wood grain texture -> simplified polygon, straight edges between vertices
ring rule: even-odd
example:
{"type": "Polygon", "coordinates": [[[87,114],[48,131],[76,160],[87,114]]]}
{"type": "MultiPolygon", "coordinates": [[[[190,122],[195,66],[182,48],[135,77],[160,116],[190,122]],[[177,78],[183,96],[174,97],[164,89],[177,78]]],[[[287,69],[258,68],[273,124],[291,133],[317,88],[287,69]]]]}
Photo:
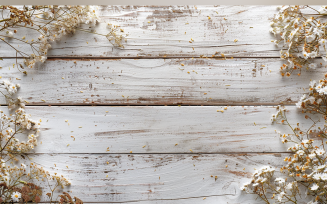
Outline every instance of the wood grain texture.
{"type": "MultiPolygon", "coordinates": [[[[316,70],[303,71],[301,77],[294,75],[288,78],[282,78],[279,73],[280,66],[284,63],[279,57],[279,49],[271,41],[276,39],[269,31],[269,22],[277,12],[276,6],[204,6],[104,6],[99,10],[103,22],[94,29],[99,33],[107,34],[106,23],[118,24],[129,35],[124,49],[113,47],[104,36],[98,36],[81,31],[52,44],[47,62],[32,69],[25,76],[12,66],[15,62],[16,53],[4,44],[0,44],[0,57],[6,58],[0,63],[2,79],[9,79],[22,85],[18,94],[30,102],[26,109],[33,119],[42,120],[39,144],[30,155],[35,163],[54,173],[62,174],[70,180],[73,185],[67,189],[87,203],[183,204],[195,203],[258,204],[263,202],[254,195],[241,194],[239,187],[250,178],[255,169],[267,164],[278,168],[282,166],[284,157],[289,155],[286,151],[288,146],[281,143],[275,130],[291,134],[288,125],[271,125],[270,116],[277,111],[272,105],[289,104],[288,118],[292,126],[299,122],[304,129],[312,125],[294,105],[307,90],[310,79],[320,80],[326,72],[325,63],[316,70]],[[227,61],[221,58],[222,53],[228,56],[227,61]]],[[[37,39],[38,34],[18,29],[17,38],[25,36],[27,40],[37,39]]],[[[20,46],[21,50],[30,51],[30,47],[20,46]]],[[[19,44],[14,40],[10,40],[15,47],[19,44]]],[[[0,104],[5,105],[5,100],[1,97],[0,104]]],[[[8,114],[7,107],[0,108],[8,114]]],[[[317,59],[316,63],[323,63],[322,59],[317,59]]],[[[18,139],[25,140],[21,134],[18,139]]],[[[304,12],[310,14],[309,9],[304,12]]]]}
{"type": "MultiPolygon", "coordinates": [[[[15,83],[20,83],[21,87],[18,94],[28,101],[30,105],[176,105],[180,104],[185,105],[274,105],[282,103],[287,104],[295,104],[303,94],[308,92],[308,86],[310,79],[319,81],[326,72],[326,68],[321,66],[315,70],[308,71],[304,69],[300,77],[294,74],[290,77],[281,77],[279,70],[284,61],[277,59],[245,58],[247,59],[229,59],[225,60],[213,59],[145,59],[135,60],[131,59],[113,60],[64,60],[56,59],[50,60],[36,68],[28,70],[27,77],[12,66],[16,61],[7,59],[0,61],[0,66],[3,66],[1,75],[3,79],[10,79],[15,83]]],[[[1,98],[1,104],[6,104],[5,99],[1,98]]],[[[316,60],[317,64],[323,60],[316,60]]]]}
{"type": "MultiPolygon", "coordinates": [[[[191,6],[182,6],[111,6],[100,7],[100,13],[103,23],[101,23],[94,29],[98,33],[106,34],[110,31],[106,28],[108,22],[120,26],[129,35],[124,49],[113,47],[104,36],[96,35],[81,31],[77,31],[75,35],[63,37],[62,40],[52,43],[52,49],[49,51],[48,56],[57,57],[106,57],[123,58],[127,57],[132,58],[139,57],[143,58],[174,57],[199,57],[200,55],[211,56],[217,52],[223,53],[227,56],[250,57],[279,57],[279,49],[270,41],[275,40],[274,35],[269,32],[269,22],[277,12],[275,5],[269,6],[262,5],[258,6],[251,5],[241,6],[236,5],[232,6],[221,5],[213,6],[206,5],[200,6],[191,6]],[[190,43],[191,38],[195,41],[190,43]],[[234,42],[235,38],[239,41],[234,42]]],[[[26,35],[26,40],[38,39],[39,33],[33,30],[29,31],[18,29],[19,31],[16,35],[18,39],[26,35]]],[[[0,46],[0,57],[16,57],[16,52],[7,45],[3,43],[0,46]]],[[[31,52],[29,44],[25,46],[19,41],[11,40],[10,43],[16,47],[19,45],[21,50],[31,52]]],[[[312,13],[308,8],[306,12],[312,13]]],[[[83,28],[89,28],[86,24],[83,28]]],[[[316,9],[320,6],[314,6],[316,9]]]]}
{"type": "MultiPolygon", "coordinates": [[[[35,120],[41,119],[41,134],[38,141],[43,143],[36,147],[35,152],[40,153],[117,153],[127,154],[131,152],[139,154],[174,153],[220,153],[243,152],[286,152],[288,145],[282,144],[275,130],[290,134],[292,131],[287,125],[271,124],[270,117],[277,112],[274,107],[233,106],[224,110],[224,107],[208,106],[177,107],[169,106],[150,106],[110,107],[106,106],[96,107],[71,106],[67,107],[36,107],[26,107],[27,112],[35,120]],[[216,112],[223,109],[225,112],[216,112]]],[[[304,130],[313,124],[304,119],[303,114],[293,106],[290,106],[287,116],[293,128],[299,122],[304,130]]],[[[313,116],[316,120],[319,116],[313,116]]]]}
{"type": "Polygon", "coordinates": [[[256,196],[252,195],[242,194],[239,188],[243,183],[248,182],[255,168],[259,168],[263,165],[270,165],[276,168],[280,168],[284,157],[290,154],[194,154],[190,155],[186,154],[146,154],[142,155],[126,154],[49,154],[33,155],[33,163],[43,167],[51,173],[57,172],[60,176],[62,174],[72,183],[72,187],[65,189],[73,192],[71,194],[80,198],[85,202],[128,203],[195,203],[220,203],[243,204],[256,204],[262,203],[260,199],[255,200],[256,196]]]}

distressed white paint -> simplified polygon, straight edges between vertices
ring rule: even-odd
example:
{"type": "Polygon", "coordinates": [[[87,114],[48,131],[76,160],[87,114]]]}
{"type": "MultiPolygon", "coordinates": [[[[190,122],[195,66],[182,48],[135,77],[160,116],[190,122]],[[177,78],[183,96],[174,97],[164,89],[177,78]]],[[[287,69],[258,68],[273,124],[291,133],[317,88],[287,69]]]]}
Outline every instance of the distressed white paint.
{"type": "MultiPolygon", "coordinates": [[[[49,56],[64,57],[113,57],[117,58],[130,57],[150,57],[154,58],[159,57],[198,57],[201,55],[210,56],[218,52],[224,53],[228,56],[257,57],[279,57],[279,49],[270,41],[275,40],[274,35],[269,32],[269,22],[277,12],[276,5],[271,6],[263,5],[257,6],[253,5],[239,6],[228,6],[189,6],[138,6],[128,7],[116,6],[102,9],[100,13],[103,23],[99,24],[95,29],[96,33],[106,34],[110,31],[106,28],[108,22],[120,26],[129,35],[124,49],[113,47],[104,36],[96,35],[81,31],[77,31],[72,37],[68,36],[59,41],[52,44],[52,48],[49,52],[49,56]],[[195,41],[190,43],[192,37],[195,41]],[[235,38],[239,41],[234,42],[235,38]]],[[[7,45],[1,42],[0,47],[0,57],[16,57],[16,52],[7,45]]],[[[32,30],[29,32],[19,30],[15,37],[20,38],[25,35],[27,40],[37,39],[40,34],[32,30]]],[[[19,43],[21,50],[31,52],[29,45],[25,46],[19,41],[11,40],[10,43],[16,47],[19,43]]],[[[88,28],[88,26],[83,26],[83,28],[88,28]]]]}
{"type": "MultiPolygon", "coordinates": [[[[270,119],[271,115],[276,113],[276,109],[270,106],[255,107],[251,106],[230,106],[225,111],[223,106],[180,106],[127,106],[121,107],[117,106],[85,107],[81,106],[41,107],[27,107],[26,111],[36,120],[42,119],[41,128],[41,135],[38,140],[43,142],[34,151],[40,153],[128,153],[132,152],[137,154],[170,153],[210,153],[243,152],[286,152],[288,146],[282,144],[275,130],[279,130],[283,133],[293,133],[287,125],[271,124],[270,119]],[[224,110],[223,113],[216,110],[224,110]],[[75,140],[71,136],[75,136],[75,140]],[[108,146],[110,151],[107,151],[108,146]]],[[[290,106],[287,116],[294,128],[299,121],[304,130],[311,125],[294,106],[290,106]]]]}
{"type": "Polygon", "coordinates": [[[70,188],[65,190],[72,191],[72,195],[81,198],[84,202],[143,203],[209,203],[257,204],[262,203],[260,199],[255,200],[256,196],[252,195],[242,194],[239,188],[242,184],[249,181],[254,169],[268,164],[274,167],[279,168],[284,164],[280,161],[289,154],[279,154],[274,154],[170,154],[59,154],[33,155],[33,162],[47,169],[51,173],[62,174],[73,183],[70,188]],[[219,177],[215,182],[215,176],[219,177]]]}
{"type": "MultiPolygon", "coordinates": [[[[82,60],[78,59],[68,60],[62,60],[58,59],[50,60],[34,69],[27,69],[27,76],[12,67],[16,60],[10,59],[0,61],[2,68],[1,75],[3,79],[11,78],[14,83],[20,83],[22,87],[17,93],[32,104],[45,105],[78,105],[96,104],[109,105],[175,105],[179,104],[190,105],[273,105],[281,103],[290,104],[295,104],[303,94],[308,92],[310,79],[319,81],[326,72],[326,68],[321,66],[315,70],[308,71],[304,68],[301,76],[294,74],[290,77],[281,77],[279,70],[284,61],[277,59],[247,58],[243,59],[229,59],[225,60],[211,59],[144,59],[136,60],[132,59],[112,60],[82,60]]],[[[4,98],[1,98],[1,103],[5,104],[4,98]]],[[[317,64],[324,60],[316,60],[317,64]]]]}
{"type": "MultiPolygon", "coordinates": [[[[65,175],[72,182],[71,193],[86,202],[105,203],[135,203],[139,204],[160,203],[178,204],[189,203],[227,203],[254,204],[263,202],[252,195],[241,195],[239,186],[249,178],[254,169],[268,164],[277,167],[282,166],[287,145],[282,145],[274,130],[291,133],[287,126],[270,124],[270,117],[276,110],[270,106],[230,106],[222,113],[225,106],[124,106],[129,105],[274,105],[282,102],[293,104],[306,92],[310,79],[320,79],[325,72],[325,68],[303,72],[301,77],[294,75],[289,78],[281,78],[279,68],[284,62],[279,59],[279,49],[270,41],[276,39],[269,31],[269,22],[276,12],[275,6],[188,6],[114,6],[109,8],[103,7],[99,13],[104,21],[95,30],[100,33],[106,33],[106,23],[118,24],[129,34],[125,49],[113,48],[103,36],[96,36],[81,31],[52,44],[52,49],[49,53],[50,59],[44,64],[30,71],[26,77],[11,66],[17,61],[10,59],[0,60],[1,76],[5,79],[16,76],[11,80],[22,85],[19,94],[28,100],[32,106],[25,108],[36,119],[42,119],[41,144],[36,147],[33,161],[50,171],[65,175]],[[182,59],[203,55],[209,57],[222,54],[235,59],[182,59]],[[100,107],[80,106],[89,104],[104,105],[100,107]],[[109,60],[103,58],[132,58],[119,60],[109,60]],[[46,105],[74,105],[59,107],[46,105]],[[69,61],[63,57],[75,58],[69,61]],[[134,58],[152,58],[136,60],[134,58]],[[217,182],[213,176],[218,176],[217,182]]],[[[311,125],[294,106],[289,106],[288,118],[293,126],[299,121],[304,128],[311,125]]],[[[0,43],[0,57],[15,57],[17,53],[0,43]]],[[[18,31],[17,37],[25,36],[29,40],[38,38],[33,32],[25,33],[18,31]]],[[[0,104],[6,104],[2,98],[0,104]]],[[[22,50],[29,50],[21,45],[22,50]]],[[[10,42],[17,47],[15,41],[10,42]]]]}

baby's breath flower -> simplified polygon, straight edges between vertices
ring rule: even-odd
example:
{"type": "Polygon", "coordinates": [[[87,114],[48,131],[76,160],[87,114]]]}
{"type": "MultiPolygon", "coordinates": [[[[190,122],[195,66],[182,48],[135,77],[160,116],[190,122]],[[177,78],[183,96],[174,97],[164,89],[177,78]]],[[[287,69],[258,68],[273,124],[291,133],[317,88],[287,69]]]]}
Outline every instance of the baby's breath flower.
{"type": "Polygon", "coordinates": [[[319,156],[321,156],[325,154],[325,150],[323,149],[318,149],[314,152],[319,156]]]}
{"type": "Polygon", "coordinates": [[[316,84],[317,82],[314,80],[312,81],[310,81],[309,85],[312,89],[316,84]]]}
{"type": "Polygon", "coordinates": [[[20,193],[16,191],[16,192],[13,193],[11,199],[12,197],[13,202],[19,202],[19,200],[21,197],[21,193],[20,193]]]}
{"type": "Polygon", "coordinates": [[[3,82],[1,83],[10,95],[12,95],[16,93],[18,88],[21,86],[18,84],[14,84],[7,80],[3,80],[3,82]]]}
{"type": "Polygon", "coordinates": [[[280,184],[285,183],[285,179],[281,178],[277,178],[274,180],[280,184]]]}
{"type": "MultiPolygon", "coordinates": [[[[282,43],[282,48],[280,51],[280,57],[285,60],[288,60],[288,64],[285,64],[285,66],[281,67],[282,76],[288,76],[295,70],[300,70],[304,66],[312,69],[316,69],[316,65],[312,64],[311,60],[321,55],[321,48],[326,52],[326,32],[327,25],[313,18],[305,18],[300,9],[305,8],[312,8],[308,6],[299,7],[301,6],[283,6],[278,12],[275,17],[270,23],[271,28],[268,30],[275,35],[277,39],[273,41],[275,45],[282,43]],[[320,47],[316,44],[325,45],[320,47]]],[[[318,12],[321,14],[326,15],[326,6],[322,6],[318,12]]],[[[318,11],[313,9],[316,13],[318,11]]]]}
{"type": "Polygon", "coordinates": [[[302,102],[300,101],[295,104],[297,108],[301,108],[302,106],[302,102]]]}
{"type": "Polygon", "coordinates": [[[296,155],[302,156],[306,153],[302,150],[298,150],[296,153],[298,154],[296,155]]]}
{"type": "Polygon", "coordinates": [[[281,202],[286,193],[285,192],[281,192],[278,196],[278,201],[280,201],[281,202]]]}
{"type": "MultiPolygon", "coordinates": [[[[261,196],[265,195],[267,197],[268,192],[275,192],[271,198],[271,199],[275,199],[276,203],[287,203],[290,199],[295,200],[302,196],[298,188],[297,183],[299,181],[307,186],[308,192],[320,192],[319,197],[315,198],[317,200],[321,203],[325,203],[327,201],[325,196],[327,193],[320,190],[327,187],[321,185],[327,181],[326,152],[324,146],[316,146],[316,142],[312,139],[306,139],[311,137],[311,133],[319,133],[318,137],[327,138],[327,124],[325,124],[323,128],[318,127],[317,131],[310,130],[316,123],[312,118],[305,114],[306,119],[310,119],[315,123],[310,129],[306,131],[301,130],[299,122],[295,128],[290,126],[293,132],[292,134],[283,134],[276,130],[283,143],[290,142],[294,144],[287,149],[295,154],[284,158],[286,165],[280,168],[281,173],[285,173],[287,177],[286,179],[279,177],[275,178],[273,172],[269,174],[265,171],[266,167],[262,167],[254,172],[251,183],[246,186],[245,190],[249,193],[255,193],[261,196]],[[291,178],[292,182],[287,183],[291,178]]],[[[316,111],[324,115],[325,122],[327,122],[327,113],[325,111],[327,107],[327,91],[325,91],[325,87],[327,87],[327,73],[325,79],[317,81],[312,80],[309,85],[309,93],[303,95],[297,105],[305,110],[316,111]],[[320,112],[319,110],[324,110],[320,112]]],[[[272,121],[278,123],[291,125],[287,120],[285,108],[278,106],[277,109],[277,113],[272,115],[272,121]]],[[[309,194],[307,195],[315,196],[315,194],[309,194]]]]}
{"type": "Polygon", "coordinates": [[[317,180],[321,180],[319,179],[323,180],[327,180],[327,173],[317,173],[313,175],[313,179],[317,180]]]}
{"type": "Polygon", "coordinates": [[[301,141],[303,142],[301,143],[305,144],[309,144],[310,142],[311,141],[306,139],[301,141]]]}
{"type": "Polygon", "coordinates": [[[311,187],[310,189],[313,191],[317,190],[319,187],[315,182],[311,187]]]}
{"type": "MultiPolygon", "coordinates": [[[[48,51],[51,47],[51,42],[57,41],[67,34],[74,34],[81,24],[88,24],[91,29],[89,30],[83,30],[94,34],[98,34],[93,30],[95,26],[100,20],[97,7],[88,5],[86,6],[81,5],[67,6],[48,6],[26,6],[22,9],[12,6],[1,6],[2,12],[8,12],[10,15],[10,21],[6,19],[0,22],[1,29],[6,32],[5,36],[12,39],[17,30],[8,30],[17,26],[27,29],[34,29],[41,33],[37,41],[30,39],[31,45],[24,35],[22,38],[26,44],[30,44],[32,48],[31,54],[15,49],[15,51],[23,57],[25,66],[32,68],[39,62],[44,63],[47,58],[48,51]],[[34,27],[41,28],[36,30],[34,27]],[[42,21],[38,20],[42,17],[42,21]],[[33,25],[31,26],[25,26],[27,25],[33,25]]],[[[108,35],[111,37],[109,41],[115,46],[123,47],[122,42],[126,40],[122,34],[124,29],[120,29],[120,32],[116,32],[116,26],[115,29],[110,29],[108,35]]],[[[3,38],[4,43],[9,44],[11,43],[3,38]]]]}
{"type": "Polygon", "coordinates": [[[309,43],[315,40],[316,39],[316,35],[312,34],[311,35],[307,35],[306,38],[307,43],[309,43]]]}
{"type": "Polygon", "coordinates": [[[308,155],[310,159],[311,159],[315,158],[316,154],[314,153],[312,154],[310,154],[308,155]]]}

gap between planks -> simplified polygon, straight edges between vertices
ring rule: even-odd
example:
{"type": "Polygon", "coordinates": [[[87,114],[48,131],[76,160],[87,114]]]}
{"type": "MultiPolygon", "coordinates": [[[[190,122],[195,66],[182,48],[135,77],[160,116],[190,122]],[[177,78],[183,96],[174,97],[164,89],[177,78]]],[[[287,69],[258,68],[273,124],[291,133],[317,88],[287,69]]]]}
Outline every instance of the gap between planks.
{"type": "MultiPolygon", "coordinates": [[[[47,61],[62,60],[98,60],[96,59],[103,60],[111,60],[130,59],[207,59],[205,58],[212,59],[224,59],[229,57],[233,57],[235,59],[253,58],[268,59],[272,58],[272,59],[276,58],[278,59],[281,57],[273,56],[266,56],[268,57],[263,56],[259,57],[251,56],[248,57],[244,56],[234,56],[226,54],[225,57],[219,57],[221,56],[213,57],[205,57],[207,56],[201,57],[197,57],[187,56],[183,57],[179,56],[157,57],[143,57],[139,56],[129,57],[78,57],[74,56],[70,57],[47,57],[47,61]]],[[[20,57],[0,57],[0,58],[5,59],[24,59],[26,58],[20,57]]],[[[318,58],[318,59],[323,57],[315,57],[318,58]]]]}
{"type": "MultiPolygon", "coordinates": [[[[291,106],[295,106],[296,102],[288,103],[282,104],[284,103],[246,103],[248,104],[238,103],[229,104],[221,103],[216,103],[203,105],[195,104],[169,104],[165,105],[161,104],[148,105],[144,104],[98,104],[85,104],[81,103],[75,104],[61,103],[63,104],[58,103],[52,104],[46,104],[32,103],[32,102],[29,104],[25,104],[25,106],[33,107],[34,106],[46,107],[47,106],[53,107],[72,106],[86,106],[84,107],[92,106],[90,107],[101,106],[116,107],[135,106],[147,107],[158,106],[173,106],[171,107],[178,106],[193,106],[197,107],[200,106],[206,107],[207,105],[208,107],[215,106],[227,106],[231,107],[235,106],[240,106],[244,107],[248,106],[252,106],[256,107],[261,106],[276,106],[281,105],[289,107],[291,106]]],[[[0,106],[5,107],[9,106],[6,104],[0,104],[0,106]]]]}
{"type": "Polygon", "coordinates": [[[124,155],[173,155],[187,155],[191,156],[198,155],[196,156],[203,155],[232,155],[245,156],[249,154],[252,155],[252,154],[263,155],[285,154],[294,154],[293,152],[285,151],[282,151],[278,152],[216,152],[190,153],[176,152],[168,153],[170,152],[164,153],[157,152],[149,153],[123,153],[125,152],[120,153],[116,153],[112,152],[112,153],[107,152],[99,153],[101,152],[89,153],[82,153],[84,152],[77,153],[73,152],[55,153],[25,153],[25,155],[43,155],[52,154],[50,155],[59,154],[69,154],[73,155],[77,154],[81,154],[86,155],[84,154],[97,155],[117,155],[115,154],[124,155]]]}

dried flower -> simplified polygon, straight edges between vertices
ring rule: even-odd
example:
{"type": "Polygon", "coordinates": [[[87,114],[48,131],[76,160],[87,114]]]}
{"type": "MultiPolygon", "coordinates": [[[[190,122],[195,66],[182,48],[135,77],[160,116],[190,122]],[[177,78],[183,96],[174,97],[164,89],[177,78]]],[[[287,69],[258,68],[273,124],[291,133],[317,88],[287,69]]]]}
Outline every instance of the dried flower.
{"type": "MultiPolygon", "coordinates": [[[[285,66],[281,68],[282,76],[286,75],[288,76],[295,70],[301,71],[302,66],[308,65],[307,67],[311,69],[316,69],[318,65],[311,62],[316,57],[322,56],[326,62],[327,58],[320,55],[322,48],[326,53],[326,41],[327,37],[326,33],[327,25],[326,23],[322,23],[313,18],[305,18],[300,9],[311,8],[310,6],[300,6],[296,5],[294,6],[282,6],[275,18],[270,22],[270,32],[274,34],[278,39],[273,41],[277,47],[282,41],[282,48],[280,51],[280,57],[289,62],[285,66]]],[[[326,6],[322,6],[318,12],[322,14],[326,15],[326,6]]],[[[317,12],[317,10],[312,9],[312,10],[317,12]]]]}
{"type": "Polygon", "coordinates": [[[12,197],[13,202],[19,202],[19,200],[21,197],[21,193],[17,192],[15,192],[13,193],[11,199],[12,197]]]}
{"type": "Polygon", "coordinates": [[[275,178],[274,172],[267,171],[267,166],[255,171],[250,182],[242,186],[241,189],[249,193],[255,193],[268,204],[271,202],[267,199],[269,192],[274,192],[271,198],[277,203],[294,203],[303,196],[297,187],[299,182],[307,188],[307,196],[311,197],[315,200],[308,203],[327,203],[327,192],[320,190],[325,188],[325,184],[327,181],[327,156],[325,147],[322,142],[321,146],[314,140],[310,138],[310,134],[318,134],[321,139],[327,139],[327,82],[326,77],[318,81],[312,80],[309,84],[309,93],[303,95],[297,104],[297,108],[302,108],[303,112],[313,112],[322,115],[325,121],[324,127],[318,127],[314,129],[319,121],[314,121],[308,113],[303,117],[311,120],[314,124],[307,130],[302,130],[298,122],[295,128],[292,127],[286,116],[286,109],[281,106],[277,106],[277,113],[273,114],[271,119],[272,123],[277,123],[286,124],[292,129],[292,134],[283,134],[276,130],[283,143],[290,143],[294,144],[287,149],[293,153],[292,156],[284,158],[285,165],[280,170],[286,177],[279,177],[275,178]]]}
{"type": "MultiPolygon", "coordinates": [[[[93,34],[102,35],[92,31],[79,28],[80,24],[88,24],[91,29],[100,21],[97,11],[98,11],[97,7],[89,5],[85,6],[81,5],[67,6],[54,6],[50,5],[40,6],[25,6],[21,8],[13,6],[0,6],[0,9],[3,14],[8,14],[9,17],[4,17],[8,15],[2,15],[4,19],[0,19],[0,37],[3,36],[10,38],[14,41],[19,39],[13,37],[17,30],[12,31],[11,29],[20,26],[26,29],[32,29],[38,31],[39,35],[36,41],[32,40],[25,40],[26,36],[22,37],[23,41],[19,40],[19,42],[27,45],[31,47],[31,52],[30,54],[25,51],[21,51],[19,47],[14,47],[6,38],[1,38],[1,41],[6,45],[11,45],[7,48],[13,48],[19,56],[24,58],[24,65],[32,69],[38,62],[42,63],[46,61],[48,51],[51,47],[51,42],[57,41],[67,34],[74,34],[77,30],[81,30],[85,32],[89,32],[93,34]],[[6,33],[3,35],[1,34],[1,30],[6,33]]],[[[107,36],[108,40],[115,46],[123,47],[122,42],[126,38],[121,34],[123,31],[117,32],[116,27],[110,27],[107,36]]]]}

